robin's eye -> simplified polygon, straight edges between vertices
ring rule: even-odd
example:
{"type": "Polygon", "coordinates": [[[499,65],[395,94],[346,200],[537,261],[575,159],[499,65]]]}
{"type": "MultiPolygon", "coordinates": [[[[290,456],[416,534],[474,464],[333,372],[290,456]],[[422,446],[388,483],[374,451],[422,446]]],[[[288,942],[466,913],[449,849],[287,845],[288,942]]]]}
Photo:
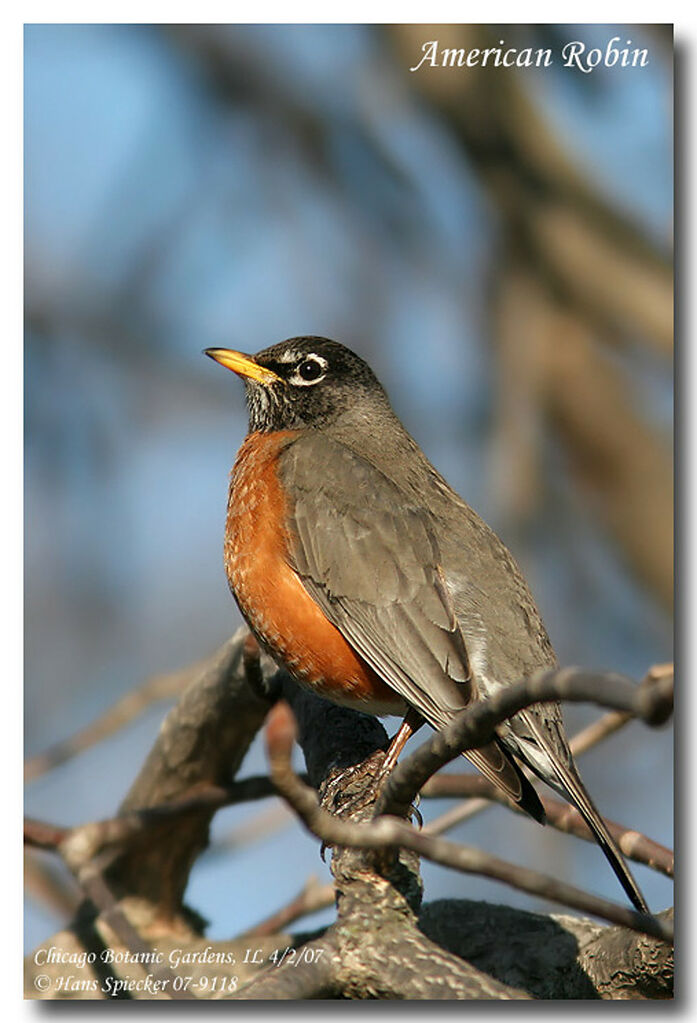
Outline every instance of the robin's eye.
{"type": "Polygon", "coordinates": [[[298,366],[293,376],[292,381],[300,384],[316,382],[322,378],[326,371],[326,364],[325,360],[321,360],[317,357],[311,357],[302,361],[298,366]]]}

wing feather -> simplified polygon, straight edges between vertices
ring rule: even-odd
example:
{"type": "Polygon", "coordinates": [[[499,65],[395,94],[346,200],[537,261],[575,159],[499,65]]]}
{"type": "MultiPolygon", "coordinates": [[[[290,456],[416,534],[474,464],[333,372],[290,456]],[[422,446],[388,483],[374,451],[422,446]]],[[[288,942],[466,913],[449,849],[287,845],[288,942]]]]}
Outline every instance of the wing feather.
{"type": "MultiPolygon", "coordinates": [[[[287,528],[290,560],[307,590],[327,617],[379,675],[435,728],[443,727],[476,696],[465,645],[443,578],[438,545],[426,510],[403,494],[384,474],[343,444],[311,435],[291,445],[282,455],[280,473],[289,499],[287,528]]],[[[512,759],[496,741],[467,754],[481,772],[539,820],[545,815],[534,790],[512,759]]]]}

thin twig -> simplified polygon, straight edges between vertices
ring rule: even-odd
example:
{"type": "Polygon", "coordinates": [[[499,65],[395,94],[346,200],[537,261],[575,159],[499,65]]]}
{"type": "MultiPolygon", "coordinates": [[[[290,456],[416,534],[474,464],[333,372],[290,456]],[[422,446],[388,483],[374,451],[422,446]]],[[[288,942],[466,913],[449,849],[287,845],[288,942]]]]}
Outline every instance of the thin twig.
{"type": "MultiPolygon", "coordinates": [[[[424,826],[423,831],[427,834],[439,835],[468,820],[485,810],[491,808],[495,796],[493,790],[490,798],[467,798],[461,803],[449,809],[424,826]]],[[[438,780],[433,778],[429,781],[438,780]]],[[[507,805],[511,806],[510,801],[507,805]]]]}
{"type": "MultiPolygon", "coordinates": [[[[481,776],[470,774],[440,774],[430,779],[420,794],[428,798],[466,797],[464,802],[429,822],[423,829],[426,834],[441,834],[496,802],[525,816],[525,812],[513,806],[501,791],[481,776]]],[[[606,824],[625,856],[672,878],[674,871],[674,854],[672,850],[636,831],[604,818],[606,824]]],[[[587,824],[575,808],[559,800],[548,797],[541,797],[547,818],[547,824],[555,829],[593,843],[596,841],[587,824]]]]}
{"type": "Polygon", "coordinates": [[[174,672],[154,675],[140,686],[130,691],[102,715],[69,738],[56,743],[43,752],[27,760],[24,766],[24,782],[32,781],[61,765],[123,728],[141,714],[153,703],[174,698],[199,674],[203,672],[215,654],[174,672]]]}

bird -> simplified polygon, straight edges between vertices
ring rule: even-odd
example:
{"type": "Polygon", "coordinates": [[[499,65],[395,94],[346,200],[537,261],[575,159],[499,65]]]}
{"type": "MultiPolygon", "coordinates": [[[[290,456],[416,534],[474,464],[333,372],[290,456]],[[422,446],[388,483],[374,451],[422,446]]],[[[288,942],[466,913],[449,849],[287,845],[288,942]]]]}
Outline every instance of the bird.
{"type": "MultiPolygon", "coordinates": [[[[425,721],[438,731],[474,700],[483,699],[539,670],[558,667],[556,655],[531,592],[511,553],[493,531],[437,471],[393,411],[388,396],[367,362],[341,343],[318,336],[294,337],[251,355],[225,348],[207,348],[203,353],[244,380],[249,426],[230,475],[223,558],[229,585],[245,621],[261,646],[302,685],[333,702],[376,715],[401,715],[404,720],[389,749],[385,765],[393,766],[410,735],[425,721]]],[[[490,743],[464,754],[512,803],[542,824],[546,820],[543,805],[522,764],[574,805],[587,823],[635,909],[648,914],[648,907],[614,840],[585,787],[573,759],[558,702],[545,702],[526,708],[498,726],[490,743]]]]}

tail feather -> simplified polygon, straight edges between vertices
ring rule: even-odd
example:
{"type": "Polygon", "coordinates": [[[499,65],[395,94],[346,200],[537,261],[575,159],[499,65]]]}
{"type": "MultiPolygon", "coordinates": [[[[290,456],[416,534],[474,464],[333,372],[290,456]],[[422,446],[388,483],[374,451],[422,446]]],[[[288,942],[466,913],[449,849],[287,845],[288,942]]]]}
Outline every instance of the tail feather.
{"type": "Polygon", "coordinates": [[[497,740],[484,746],[463,753],[485,777],[508,796],[516,804],[541,824],[545,824],[546,818],[545,811],[537,792],[511,756],[497,740]]]}
{"type": "Polygon", "coordinates": [[[585,787],[577,770],[563,732],[559,729],[553,733],[557,741],[556,749],[551,735],[545,733],[535,715],[529,711],[519,713],[534,734],[539,748],[546,754],[547,771],[543,773],[539,764],[529,760],[529,766],[548,784],[555,788],[574,805],[589,826],[612,869],[630,900],[637,910],[644,913],[650,913],[647,903],[624,860],[621,852],[585,787]]]}
{"type": "Polygon", "coordinates": [[[651,912],[632,874],[627,866],[616,842],[610,833],[605,822],[596,808],[575,769],[566,771],[560,771],[560,780],[572,803],[583,817],[596,838],[612,869],[630,900],[638,911],[645,913],[651,912]]]}

